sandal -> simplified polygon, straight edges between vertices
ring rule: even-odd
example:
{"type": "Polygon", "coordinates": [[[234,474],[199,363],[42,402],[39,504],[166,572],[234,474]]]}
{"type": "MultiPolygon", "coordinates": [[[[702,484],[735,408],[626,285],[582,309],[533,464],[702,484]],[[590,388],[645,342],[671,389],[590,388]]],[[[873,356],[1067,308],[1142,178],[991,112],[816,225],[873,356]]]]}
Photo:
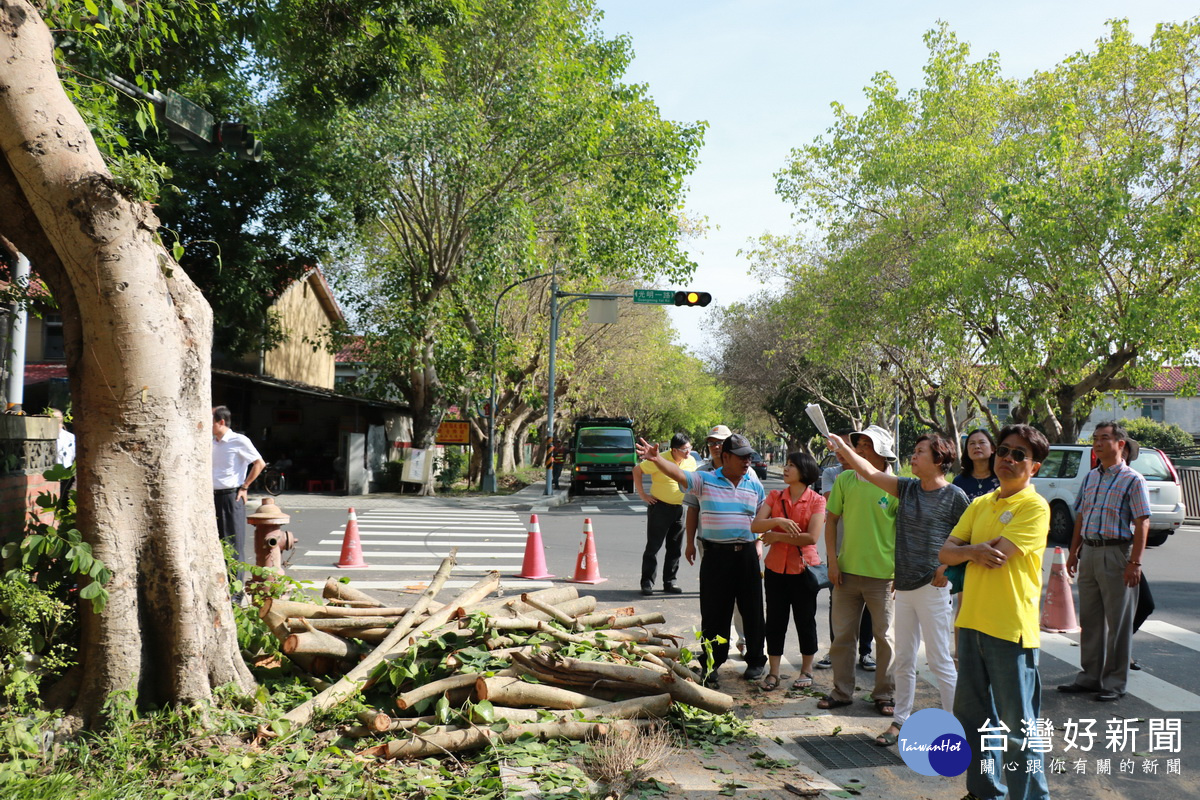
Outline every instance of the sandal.
{"type": "Polygon", "coordinates": [[[880,715],[887,716],[894,716],[894,701],[890,700],[874,700],[875,709],[880,715]]]}
{"type": "Polygon", "coordinates": [[[808,673],[801,673],[801,676],[792,684],[791,688],[794,690],[800,690],[810,688],[813,684],[814,679],[812,674],[808,673]]]}
{"type": "Polygon", "coordinates": [[[835,698],[830,695],[825,695],[818,701],[817,708],[825,710],[837,708],[851,705],[852,701],[850,700],[840,700],[835,698]]]}
{"type": "Polygon", "coordinates": [[[884,732],[875,738],[875,743],[880,746],[893,746],[897,743],[899,730],[894,724],[884,732]]]}
{"type": "Polygon", "coordinates": [[[771,691],[779,687],[780,680],[780,676],[776,674],[768,674],[760,685],[761,690],[766,691],[771,691]]]}

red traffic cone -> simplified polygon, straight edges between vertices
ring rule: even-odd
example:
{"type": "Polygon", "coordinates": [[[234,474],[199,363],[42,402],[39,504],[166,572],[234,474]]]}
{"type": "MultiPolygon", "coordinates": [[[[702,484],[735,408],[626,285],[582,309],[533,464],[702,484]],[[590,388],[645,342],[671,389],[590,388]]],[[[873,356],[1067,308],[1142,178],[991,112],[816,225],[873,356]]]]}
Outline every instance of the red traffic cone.
{"type": "Polygon", "coordinates": [[[584,538],[577,560],[575,575],[571,582],[589,584],[597,584],[608,580],[600,576],[595,544],[594,535],[590,518],[585,518],[584,527],[584,538]]]}
{"type": "Polygon", "coordinates": [[[525,551],[522,572],[515,577],[525,579],[547,579],[555,576],[548,574],[537,514],[532,514],[530,521],[530,527],[525,551]]]}
{"type": "Polygon", "coordinates": [[[368,567],[363,558],[362,549],[358,529],[357,518],[354,509],[350,507],[340,557],[335,567],[342,569],[356,569],[368,567]]]}
{"type": "Polygon", "coordinates": [[[1049,582],[1044,602],[1040,626],[1042,631],[1056,633],[1074,633],[1080,631],[1075,611],[1069,576],[1066,569],[1066,555],[1061,547],[1055,547],[1049,582]]]}

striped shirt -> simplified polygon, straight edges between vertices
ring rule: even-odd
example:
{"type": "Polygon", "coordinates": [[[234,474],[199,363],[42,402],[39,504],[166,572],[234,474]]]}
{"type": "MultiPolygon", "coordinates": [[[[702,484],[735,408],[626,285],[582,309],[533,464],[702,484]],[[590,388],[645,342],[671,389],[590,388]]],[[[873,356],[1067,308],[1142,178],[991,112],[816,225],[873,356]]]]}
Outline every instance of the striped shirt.
{"type": "Polygon", "coordinates": [[[700,524],[703,540],[717,542],[752,542],[757,538],[751,531],[751,524],[759,508],[765,501],[765,491],[760,482],[750,479],[749,473],[742,477],[736,487],[724,476],[722,468],[714,471],[695,471],[686,473],[689,493],[698,499],[700,508],[700,524]]]}
{"type": "Polygon", "coordinates": [[[1095,541],[1107,539],[1132,540],[1131,524],[1135,519],[1150,515],[1149,493],[1144,477],[1122,461],[1108,470],[1101,465],[1086,475],[1075,504],[1075,512],[1082,518],[1081,533],[1083,538],[1095,541]]]}

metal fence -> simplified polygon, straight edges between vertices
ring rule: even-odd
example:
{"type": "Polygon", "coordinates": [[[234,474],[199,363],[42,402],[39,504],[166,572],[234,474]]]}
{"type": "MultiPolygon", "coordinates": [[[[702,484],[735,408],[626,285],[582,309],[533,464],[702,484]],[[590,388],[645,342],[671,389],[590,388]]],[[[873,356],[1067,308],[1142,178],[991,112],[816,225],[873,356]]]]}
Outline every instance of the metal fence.
{"type": "Polygon", "coordinates": [[[1181,479],[1183,500],[1186,507],[1187,522],[1193,524],[1200,524],[1200,466],[1184,466],[1177,463],[1176,467],[1181,479]]]}

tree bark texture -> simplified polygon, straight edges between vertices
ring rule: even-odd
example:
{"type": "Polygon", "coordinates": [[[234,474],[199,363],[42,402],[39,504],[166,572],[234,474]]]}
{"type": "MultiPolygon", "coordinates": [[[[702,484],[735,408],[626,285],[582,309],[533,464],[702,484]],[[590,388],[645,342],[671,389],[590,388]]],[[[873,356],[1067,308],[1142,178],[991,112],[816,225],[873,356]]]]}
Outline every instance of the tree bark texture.
{"type": "Polygon", "coordinates": [[[29,256],[62,309],[78,450],[78,525],[85,539],[113,574],[103,615],[83,611],[80,662],[84,678],[73,710],[86,722],[93,721],[110,691],[136,689],[143,701],[207,701],[213,687],[231,682],[247,690],[254,683],[239,654],[209,485],[210,361],[212,318],[207,302],[157,239],[158,222],[147,204],[131,201],[117,188],[85,124],[63,90],[52,59],[53,39],[35,7],[25,0],[0,0],[0,185],[0,231],[29,256]]]}

